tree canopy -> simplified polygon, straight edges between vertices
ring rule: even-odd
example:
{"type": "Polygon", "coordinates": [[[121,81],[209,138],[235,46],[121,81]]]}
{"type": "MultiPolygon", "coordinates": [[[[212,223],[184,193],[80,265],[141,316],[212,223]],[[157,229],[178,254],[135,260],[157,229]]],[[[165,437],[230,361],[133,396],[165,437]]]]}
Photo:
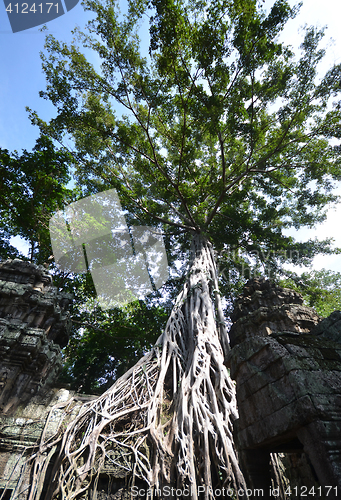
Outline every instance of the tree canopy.
{"type": "Polygon", "coordinates": [[[176,234],[200,232],[214,242],[216,249],[234,245],[250,251],[294,247],[293,239],[283,236],[283,228],[315,225],[324,219],[326,205],[336,199],[332,193],[333,181],[340,179],[340,150],[330,143],[330,139],[340,139],[340,108],[338,100],[331,107],[331,99],[339,96],[341,65],[335,65],[319,80],[317,70],[324,53],[318,46],[324,32],[311,28],[307,29],[299,57],[276,39],[286,22],[297,14],[298,7],[291,8],[285,0],[276,1],[267,14],[253,0],[233,1],[128,1],[126,14],[119,13],[119,2],[110,1],[85,1],[85,7],[94,15],[85,32],[76,29],[75,42],[68,46],[51,36],[47,37],[43,65],[47,80],[47,89],[40,94],[56,106],[57,116],[47,124],[31,111],[32,120],[47,133],[60,140],[72,139],[77,160],[76,176],[87,194],[115,187],[125,208],[130,212],[130,223],[159,224],[176,234]],[[89,51],[85,56],[79,45],[89,51]],[[149,32],[144,22],[149,19],[149,32]]]}
{"type": "MultiPolygon", "coordinates": [[[[256,272],[276,277],[286,263],[307,264],[318,252],[330,252],[330,241],[297,242],[283,232],[290,227],[312,226],[323,221],[328,204],[337,200],[331,190],[341,175],[339,147],[334,144],[340,140],[340,87],[341,65],[335,65],[322,77],[317,70],[325,52],[319,48],[324,31],[308,27],[298,55],[277,38],[287,22],[297,14],[299,7],[292,7],[284,0],[275,1],[268,13],[254,0],[184,1],[163,0],[143,1],[130,0],[121,7],[121,2],[96,0],[83,3],[92,17],[85,30],[76,29],[74,42],[68,45],[50,35],[46,38],[46,50],[42,57],[48,87],[40,95],[56,106],[56,116],[47,123],[31,110],[32,121],[40,126],[43,133],[69,145],[76,162],[75,176],[84,196],[114,187],[118,192],[129,225],[154,225],[163,231],[170,265],[187,259],[190,235],[199,232],[214,244],[220,274],[220,288],[225,297],[233,297],[235,287],[256,272]]],[[[174,297],[183,279],[169,281],[168,291],[174,297]]]]}
{"type": "Polygon", "coordinates": [[[64,150],[58,150],[54,147],[52,139],[43,135],[38,138],[32,152],[24,150],[20,156],[18,152],[10,153],[4,149],[0,149],[0,189],[1,193],[0,204],[0,258],[19,257],[20,253],[10,242],[11,237],[20,236],[30,244],[29,259],[38,263],[47,262],[52,253],[48,227],[50,216],[71,199],[71,190],[65,187],[71,178],[70,174],[74,156],[64,150]]]}
{"type": "MultiPolygon", "coordinates": [[[[39,124],[43,132],[32,152],[12,153],[1,149],[1,257],[18,256],[18,252],[9,242],[12,236],[20,235],[31,243],[30,258],[38,263],[47,262],[52,253],[48,233],[48,220],[53,213],[78,197],[116,187],[130,223],[162,226],[170,266],[186,259],[189,233],[200,232],[215,244],[220,275],[220,288],[225,297],[232,298],[243,282],[255,273],[275,277],[286,261],[306,265],[317,252],[331,252],[329,242],[296,242],[282,233],[286,227],[311,226],[323,220],[326,206],[336,199],[332,192],[333,182],[340,179],[339,147],[334,144],[340,137],[340,107],[338,98],[340,65],[335,65],[319,80],[318,65],[325,53],[317,47],[324,32],[308,28],[298,57],[277,38],[285,23],[297,13],[299,7],[291,8],[286,1],[275,2],[267,15],[251,0],[214,2],[128,1],[125,14],[120,13],[119,2],[86,2],[85,7],[95,16],[85,31],[75,30],[75,42],[69,46],[48,35],[43,63],[48,87],[41,95],[56,104],[57,116],[47,124],[31,111],[32,122],[39,124]],[[56,139],[73,144],[72,153],[56,149],[46,134],[56,139]],[[66,189],[72,164],[75,168],[78,191],[66,189]]],[[[72,278],[57,274],[55,278],[58,285],[76,293],[73,311],[75,338],[68,349],[64,378],[83,390],[95,390],[100,378],[105,385],[105,374],[117,372],[118,358],[125,358],[128,344],[114,336],[112,349],[118,357],[107,357],[99,337],[113,330],[118,312],[94,314],[89,305],[94,292],[91,276],[72,278]],[[83,385],[79,366],[86,366],[89,381],[83,385]]],[[[174,298],[183,278],[168,281],[167,291],[169,299],[174,298]]],[[[156,338],[160,324],[142,340],[143,349],[156,338]]],[[[138,340],[130,349],[141,353],[138,340]]],[[[151,305],[146,308],[159,316],[158,310],[151,305]]],[[[141,312],[142,304],[136,304],[136,313],[141,312]]]]}

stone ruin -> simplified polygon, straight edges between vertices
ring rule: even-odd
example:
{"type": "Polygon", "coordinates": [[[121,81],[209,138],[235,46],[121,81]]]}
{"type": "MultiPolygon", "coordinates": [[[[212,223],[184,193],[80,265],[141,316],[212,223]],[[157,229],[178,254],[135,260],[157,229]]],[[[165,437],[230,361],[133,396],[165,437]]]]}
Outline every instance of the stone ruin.
{"type": "Polygon", "coordinates": [[[48,272],[43,266],[39,266],[16,259],[12,261],[7,261],[0,264],[0,357],[1,361],[0,372],[0,412],[6,415],[14,412],[18,405],[28,402],[46,383],[54,381],[62,365],[60,349],[68,343],[70,324],[69,314],[66,310],[72,299],[70,295],[58,293],[56,288],[52,286],[52,278],[48,272]]]}
{"type": "Polygon", "coordinates": [[[247,481],[251,488],[265,492],[263,498],[275,498],[271,492],[271,484],[277,484],[281,498],[341,498],[341,312],[337,311],[322,322],[313,309],[303,305],[302,296],[292,290],[280,288],[263,279],[254,279],[246,284],[243,296],[236,301],[232,318],[233,325],[230,332],[231,347],[228,362],[232,378],[236,381],[237,400],[239,414],[235,435],[240,454],[241,465],[247,481]],[[284,494],[291,491],[291,496],[284,494]]]}
{"type": "MultiPolygon", "coordinates": [[[[257,494],[250,498],[278,498],[285,499],[312,498],[335,499],[341,496],[341,312],[335,312],[328,318],[322,321],[312,309],[304,306],[302,297],[294,291],[281,288],[263,279],[254,279],[247,283],[243,296],[237,299],[232,317],[233,325],[230,332],[231,348],[228,359],[231,376],[235,379],[239,414],[235,427],[235,438],[239,451],[240,463],[250,489],[257,494]]],[[[96,397],[75,395],[66,389],[56,387],[55,381],[62,363],[61,348],[67,344],[70,327],[70,319],[67,310],[71,300],[70,295],[60,294],[52,285],[51,277],[44,267],[16,260],[0,263],[0,500],[9,500],[20,487],[20,500],[26,500],[25,492],[30,480],[24,469],[25,456],[41,439],[43,433],[47,438],[55,431],[67,412],[71,419],[82,403],[96,397]]]]}
{"type": "MultiPolygon", "coordinates": [[[[62,365],[61,348],[67,344],[71,326],[70,317],[67,309],[72,300],[72,295],[59,293],[52,285],[52,279],[49,272],[43,267],[16,259],[12,261],[0,262],[0,499],[9,500],[21,477],[25,452],[37,444],[43,431],[46,419],[52,407],[69,399],[71,395],[67,390],[54,388],[55,381],[62,365]]],[[[49,427],[51,434],[62,414],[56,410],[49,427]]]]}

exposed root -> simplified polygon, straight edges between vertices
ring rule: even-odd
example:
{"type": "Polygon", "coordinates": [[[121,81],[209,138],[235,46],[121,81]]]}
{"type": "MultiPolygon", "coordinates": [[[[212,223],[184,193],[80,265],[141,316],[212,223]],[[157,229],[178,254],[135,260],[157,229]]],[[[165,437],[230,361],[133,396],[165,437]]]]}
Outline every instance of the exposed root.
{"type": "Polygon", "coordinates": [[[222,326],[215,265],[210,246],[201,236],[195,236],[193,240],[193,255],[189,277],[176,302],[165,329],[153,349],[107,391],[94,401],[84,404],[79,413],[68,425],[66,430],[41,445],[35,456],[33,477],[29,500],[58,498],[68,500],[81,497],[94,499],[100,474],[106,471],[118,478],[130,478],[130,488],[138,478],[157,493],[167,484],[181,489],[189,488],[191,493],[186,498],[214,499],[214,489],[224,487],[243,491],[246,499],[246,486],[239,468],[232,433],[233,421],[237,416],[234,386],[225,367],[221,337],[225,334],[222,326]],[[41,495],[49,461],[54,464],[46,494],[41,495]],[[215,307],[212,298],[215,294],[215,307]]]}

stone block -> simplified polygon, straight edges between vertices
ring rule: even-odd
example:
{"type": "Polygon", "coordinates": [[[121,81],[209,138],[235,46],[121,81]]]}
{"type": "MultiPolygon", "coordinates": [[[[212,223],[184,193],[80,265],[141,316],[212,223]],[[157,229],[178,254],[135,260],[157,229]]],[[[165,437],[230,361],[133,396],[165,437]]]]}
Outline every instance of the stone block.
{"type": "Polygon", "coordinates": [[[341,394],[315,394],[310,396],[315,408],[316,408],[316,412],[319,419],[333,421],[337,422],[338,427],[340,431],[340,437],[341,435],[341,430],[340,426],[341,420],[341,394]]]}
{"type": "Polygon", "coordinates": [[[291,377],[297,388],[300,393],[306,392],[312,395],[315,394],[337,394],[341,392],[341,372],[323,371],[314,371],[307,373],[303,371],[298,371],[296,372],[292,372],[291,377]]]}
{"type": "Polygon", "coordinates": [[[294,434],[296,429],[313,421],[316,414],[312,400],[308,395],[298,399],[288,405],[270,414],[252,422],[253,423],[244,428],[240,424],[241,420],[239,417],[239,426],[238,439],[242,448],[251,449],[256,447],[263,443],[264,447],[269,445],[267,443],[284,441],[294,434]]]}
{"type": "Polygon", "coordinates": [[[0,342],[3,341],[7,345],[11,347],[15,345],[19,340],[21,336],[21,332],[17,330],[7,330],[4,334],[0,340],[0,342]]]}
{"type": "Polygon", "coordinates": [[[36,351],[41,345],[41,340],[40,338],[33,335],[23,335],[20,340],[21,346],[29,351],[36,351]]]}

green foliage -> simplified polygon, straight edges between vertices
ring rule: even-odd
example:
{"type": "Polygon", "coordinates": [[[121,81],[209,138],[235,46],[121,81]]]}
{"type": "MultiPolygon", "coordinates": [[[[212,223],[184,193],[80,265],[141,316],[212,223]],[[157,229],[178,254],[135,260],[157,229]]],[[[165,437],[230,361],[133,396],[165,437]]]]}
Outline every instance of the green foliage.
{"type": "Polygon", "coordinates": [[[69,385],[72,389],[82,393],[92,394],[102,392],[111,386],[114,380],[128,369],[145,353],[150,349],[164,329],[171,307],[171,303],[164,300],[162,305],[158,304],[156,293],[145,301],[135,301],[122,308],[115,308],[108,310],[101,310],[96,301],[96,292],[90,273],[74,275],[70,275],[57,272],[54,276],[54,283],[59,289],[72,294],[74,298],[70,311],[72,322],[72,330],[69,343],[63,350],[64,364],[62,372],[59,378],[60,383],[69,385]]]}
{"type": "Polygon", "coordinates": [[[281,286],[284,286],[296,290],[302,294],[306,305],[314,308],[321,317],[326,317],[336,310],[341,310],[341,273],[323,269],[319,271],[312,271],[308,273],[303,273],[295,279],[289,279],[280,281],[281,286]]]}
{"type": "Polygon", "coordinates": [[[73,332],[69,344],[64,350],[64,366],[60,378],[62,384],[68,383],[73,390],[85,393],[98,393],[102,392],[111,386],[115,379],[124,373],[141,357],[150,349],[164,329],[169,311],[163,307],[140,301],[133,302],[121,309],[116,308],[106,311],[92,305],[89,299],[90,291],[85,288],[91,286],[89,274],[87,279],[76,285],[72,282],[73,291],[76,295],[72,315],[73,332]]]}
{"type": "Polygon", "coordinates": [[[48,35],[43,65],[47,80],[47,88],[41,95],[55,104],[58,115],[47,124],[31,111],[31,119],[47,133],[62,140],[66,136],[73,139],[79,164],[76,173],[78,181],[91,193],[114,187],[118,190],[123,206],[129,211],[131,223],[170,225],[179,234],[199,231],[207,235],[220,251],[226,243],[248,251],[256,244],[264,251],[286,247],[294,242],[282,233],[288,227],[312,226],[325,218],[325,206],[336,199],[331,190],[341,173],[339,151],[328,143],[330,138],[340,138],[340,107],[337,100],[330,108],[330,99],[339,95],[340,87],[334,82],[341,77],[341,65],[334,66],[318,84],[317,69],[324,52],[317,47],[324,33],[311,28],[307,29],[300,58],[296,60],[290,49],[277,41],[277,36],[287,21],[298,12],[285,1],[277,0],[267,15],[253,0],[183,1],[169,0],[127,1],[127,14],[120,14],[116,0],[87,0],[84,5],[93,15],[85,32],[75,31],[75,42],[69,46],[48,35]],[[78,44],[86,48],[95,64],[80,51],[78,44]],[[145,49],[149,34],[149,55],[145,49]],[[149,33],[144,22],[149,17],[149,33]]]}
{"type": "Polygon", "coordinates": [[[74,298],[70,309],[72,328],[69,344],[63,349],[64,366],[59,378],[60,383],[69,385],[71,389],[82,393],[93,394],[102,392],[111,386],[114,380],[129,368],[145,353],[150,349],[164,329],[171,306],[170,301],[163,300],[161,305],[157,304],[159,293],[155,293],[144,301],[135,301],[122,308],[115,308],[108,310],[102,310],[98,305],[96,299],[96,293],[90,272],[85,274],[71,275],[58,271],[53,276],[54,284],[59,289],[72,294],[74,298]]]}
{"type": "Polygon", "coordinates": [[[65,186],[70,179],[70,168],[72,164],[72,155],[62,150],[56,150],[51,139],[42,135],[37,141],[32,152],[23,151],[21,155],[16,152],[10,154],[6,149],[0,149],[0,258],[19,257],[19,251],[8,242],[12,236],[20,236],[30,244],[30,260],[39,263],[46,262],[52,252],[49,235],[48,225],[51,215],[58,209],[63,207],[71,193],[65,186]]]}

